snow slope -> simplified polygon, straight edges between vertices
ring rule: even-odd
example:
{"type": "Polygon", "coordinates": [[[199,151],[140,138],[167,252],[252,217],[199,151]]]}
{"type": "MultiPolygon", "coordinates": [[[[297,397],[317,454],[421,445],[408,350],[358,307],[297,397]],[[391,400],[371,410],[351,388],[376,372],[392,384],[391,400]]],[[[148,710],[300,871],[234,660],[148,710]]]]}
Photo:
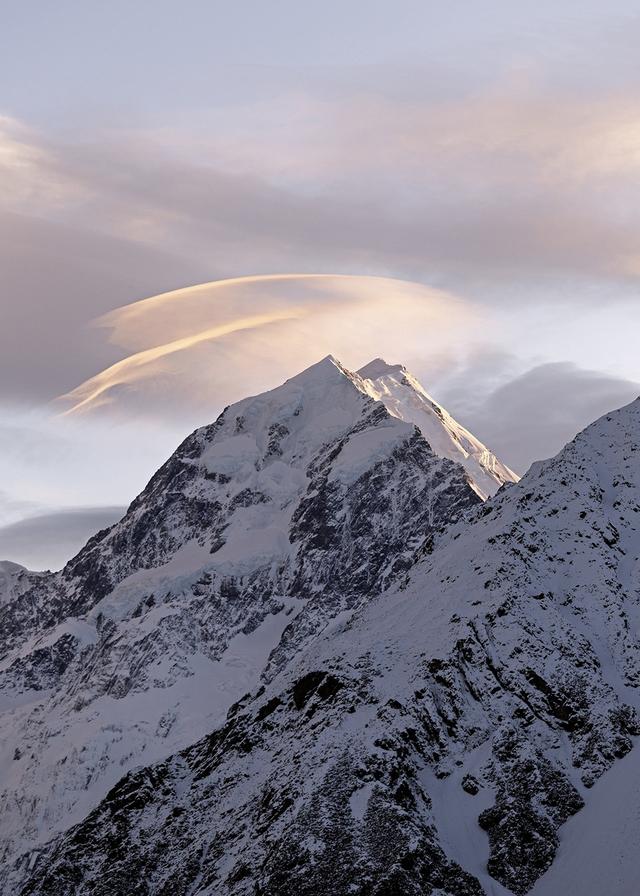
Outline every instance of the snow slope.
{"type": "MultiPolygon", "coordinates": [[[[231,706],[222,726],[165,761],[129,772],[82,822],[40,850],[26,852],[7,879],[22,896],[116,893],[305,896],[349,893],[358,896],[468,896],[522,894],[544,886],[547,869],[550,891],[576,867],[562,870],[563,848],[553,866],[565,822],[602,811],[608,822],[614,800],[597,785],[603,774],[615,774],[640,731],[638,684],[640,672],[640,399],[589,426],[554,459],[534,465],[525,477],[424,543],[421,557],[382,594],[343,608],[328,628],[320,629],[261,688],[231,706]]],[[[636,856],[606,855],[609,882],[622,867],[625,888],[639,865],[636,856]]],[[[635,799],[630,794],[622,815],[634,818],[635,799]]],[[[622,818],[622,843],[634,842],[622,818]]]]}
{"type": "Polygon", "coordinates": [[[36,573],[31,573],[19,564],[11,562],[7,560],[0,560],[0,605],[7,603],[13,600],[30,587],[33,581],[33,577],[39,575],[36,573]]]}

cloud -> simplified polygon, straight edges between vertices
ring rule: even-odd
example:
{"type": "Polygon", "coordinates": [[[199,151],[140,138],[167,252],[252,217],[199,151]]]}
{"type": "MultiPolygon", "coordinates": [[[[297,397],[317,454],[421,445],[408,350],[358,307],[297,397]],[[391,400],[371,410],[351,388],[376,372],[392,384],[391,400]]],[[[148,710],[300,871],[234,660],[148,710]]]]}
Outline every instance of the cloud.
{"type": "Polygon", "coordinates": [[[183,117],[180,127],[112,129],[63,136],[41,132],[13,118],[0,118],[0,253],[3,282],[0,339],[0,398],[43,401],[63,392],[123,358],[86,326],[95,317],[141,297],[218,278],[285,271],[342,272],[417,280],[493,307],[520,308],[541,301],[567,304],[636,299],[640,260],[636,237],[640,226],[640,105],[636,92],[613,85],[579,91],[551,84],[528,70],[470,89],[456,82],[445,89],[432,69],[379,67],[343,80],[302,79],[298,89],[280,84],[254,105],[242,99],[204,111],[194,123],[183,117]]]}
{"type": "MultiPolygon", "coordinates": [[[[426,80],[426,70],[415,69],[412,90],[388,92],[383,69],[375,70],[369,82],[342,92],[284,91],[262,107],[236,104],[211,116],[208,131],[128,130],[63,143],[6,119],[0,131],[0,162],[12,187],[2,202],[13,210],[85,226],[208,266],[212,276],[295,270],[380,274],[422,280],[457,291],[470,290],[487,301],[505,300],[505,283],[559,279],[575,283],[594,278],[628,285],[640,272],[636,235],[638,229],[640,104],[635,91],[613,90],[589,97],[565,89],[558,93],[534,81],[510,79],[477,92],[438,97],[426,80]]],[[[511,288],[509,302],[520,301],[511,288]]]]}
{"type": "Polygon", "coordinates": [[[65,413],[76,413],[112,402],[114,391],[123,386],[131,387],[148,378],[158,380],[158,364],[174,354],[186,352],[205,343],[227,336],[239,334],[251,329],[264,327],[285,320],[291,320],[296,314],[292,312],[274,313],[238,318],[227,324],[215,325],[195,333],[133,354],[106,369],[72,391],[67,397],[78,401],[65,413]]]}
{"type": "Polygon", "coordinates": [[[59,569],[78,552],[90,537],[98,531],[111,525],[120,519],[126,511],[125,507],[110,506],[87,508],[65,508],[58,511],[26,518],[0,528],[0,559],[13,561],[31,569],[59,569]]]}
{"type": "Polygon", "coordinates": [[[44,402],[67,390],[96,369],[115,360],[115,353],[87,325],[93,318],[123,303],[175,285],[180,286],[202,276],[203,268],[180,260],[170,254],[91,230],[0,210],[0,268],[2,272],[2,290],[0,296],[0,398],[34,402],[44,402]]]}
{"type": "Polygon", "coordinates": [[[331,352],[354,370],[371,359],[372,350],[405,360],[408,365],[420,358],[432,344],[440,351],[463,342],[477,324],[477,313],[459,298],[412,282],[373,277],[285,274],[239,278],[210,283],[154,297],[113,311],[97,322],[110,329],[112,342],[136,351],[87,380],[66,396],[73,414],[108,406],[111,410],[165,416],[173,411],[182,419],[209,421],[213,407],[220,407],[253,392],[261,392],[331,352]]]}
{"type": "MultiPolygon", "coordinates": [[[[473,407],[468,405],[461,415],[462,421],[506,463],[519,473],[524,473],[533,461],[553,456],[582,429],[604,414],[637,398],[640,393],[640,383],[599,372],[582,368],[566,361],[539,365],[499,385],[473,407]]],[[[455,395],[446,396],[451,412],[456,413],[455,395]]]]}
{"type": "Polygon", "coordinates": [[[83,419],[55,417],[48,411],[25,410],[15,405],[0,405],[0,525],[11,523],[20,518],[55,511],[64,506],[103,506],[128,503],[144,486],[152,474],[167,458],[187,434],[184,425],[173,426],[140,420],[93,419],[89,422],[83,419]]]}
{"type": "Polygon", "coordinates": [[[0,489],[0,527],[23,518],[28,515],[32,515],[38,511],[38,506],[36,502],[23,500],[12,495],[7,491],[0,489]]]}

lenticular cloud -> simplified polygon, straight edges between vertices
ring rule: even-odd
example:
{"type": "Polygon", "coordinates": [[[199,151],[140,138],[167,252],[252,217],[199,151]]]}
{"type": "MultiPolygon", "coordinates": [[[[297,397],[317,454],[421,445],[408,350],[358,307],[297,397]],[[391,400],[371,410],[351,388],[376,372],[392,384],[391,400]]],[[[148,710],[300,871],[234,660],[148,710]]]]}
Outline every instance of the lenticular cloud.
{"type": "Polygon", "coordinates": [[[118,412],[186,416],[195,420],[249,391],[263,391],[325,353],[336,353],[355,368],[368,360],[372,352],[411,361],[435,349],[440,353],[459,342],[462,334],[470,331],[474,316],[470,306],[455,296],[413,282],[379,277],[342,275],[282,274],[220,280],[166,293],[113,310],[95,322],[109,331],[108,340],[126,353],[120,360],[79,385],[63,398],[69,415],[107,409],[118,412]]]}

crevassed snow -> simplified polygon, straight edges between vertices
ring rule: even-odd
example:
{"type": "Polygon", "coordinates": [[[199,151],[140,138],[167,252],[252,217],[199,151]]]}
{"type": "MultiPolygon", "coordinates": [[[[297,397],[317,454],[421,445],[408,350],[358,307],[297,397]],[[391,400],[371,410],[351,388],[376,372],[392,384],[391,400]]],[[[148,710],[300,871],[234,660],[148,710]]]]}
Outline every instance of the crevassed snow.
{"type": "Polygon", "coordinates": [[[356,481],[362,473],[373,465],[377,459],[388,456],[391,451],[402,443],[410,434],[410,427],[406,428],[395,426],[382,426],[352,435],[342,448],[332,467],[329,482],[337,479],[346,483],[356,481]]]}
{"type": "Polygon", "coordinates": [[[217,442],[208,447],[199,460],[209,472],[232,476],[238,478],[241,473],[248,475],[253,471],[256,459],[259,455],[259,450],[254,437],[249,434],[238,434],[230,437],[223,441],[217,442]]]}

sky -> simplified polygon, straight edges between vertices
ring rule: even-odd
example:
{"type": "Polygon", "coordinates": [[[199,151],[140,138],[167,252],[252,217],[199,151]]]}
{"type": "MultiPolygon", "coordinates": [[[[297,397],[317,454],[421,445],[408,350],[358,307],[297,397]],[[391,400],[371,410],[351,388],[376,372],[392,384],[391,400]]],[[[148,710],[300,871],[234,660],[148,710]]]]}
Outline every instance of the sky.
{"type": "Polygon", "coordinates": [[[550,456],[592,419],[640,394],[638,281],[640,276],[640,11],[636,3],[557,0],[538,4],[356,0],[341,2],[146,0],[0,2],[0,556],[37,568],[61,566],[92,532],[114,520],[191,428],[211,421],[229,402],[273,386],[330,352],[352,369],[378,355],[411,368],[431,394],[519,473],[539,457],[550,456]]]}

